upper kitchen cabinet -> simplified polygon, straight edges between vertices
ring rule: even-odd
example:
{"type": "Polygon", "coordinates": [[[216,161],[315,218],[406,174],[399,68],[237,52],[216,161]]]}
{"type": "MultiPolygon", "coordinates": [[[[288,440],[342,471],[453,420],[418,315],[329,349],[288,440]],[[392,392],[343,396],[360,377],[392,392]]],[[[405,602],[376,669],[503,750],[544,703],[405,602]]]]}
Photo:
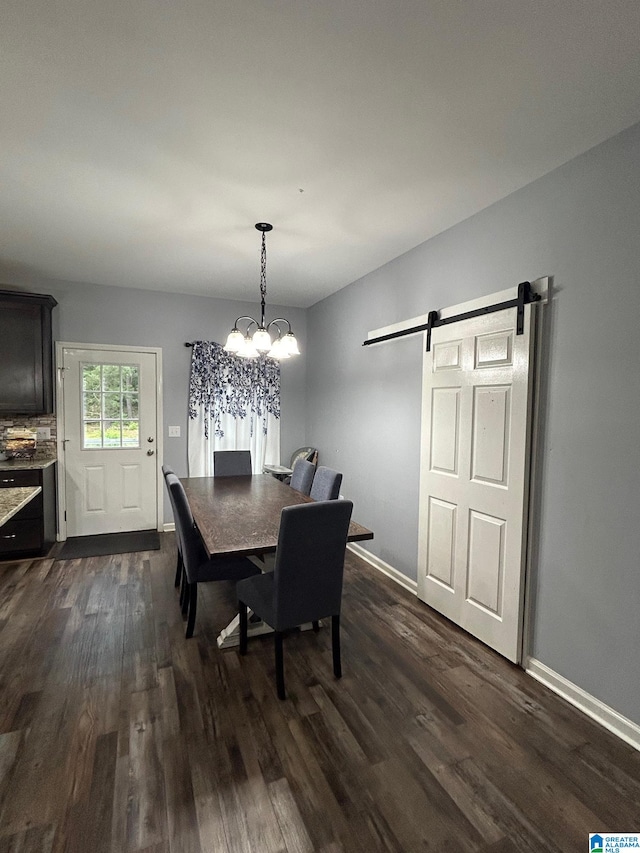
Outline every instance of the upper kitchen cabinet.
{"type": "Polygon", "coordinates": [[[51,311],[57,303],[53,296],[0,290],[0,413],[25,414],[44,414],[53,412],[53,376],[51,311]]]}

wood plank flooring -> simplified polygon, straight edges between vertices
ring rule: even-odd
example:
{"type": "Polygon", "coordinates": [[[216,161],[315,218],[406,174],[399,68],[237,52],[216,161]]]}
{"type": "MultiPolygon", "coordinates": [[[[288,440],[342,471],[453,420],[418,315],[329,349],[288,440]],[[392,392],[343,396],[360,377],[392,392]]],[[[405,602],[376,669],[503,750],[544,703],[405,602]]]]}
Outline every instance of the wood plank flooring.
{"type": "Polygon", "coordinates": [[[275,698],[272,638],[250,640],[247,658],[216,649],[215,636],[234,613],[234,588],[230,583],[201,586],[195,637],[187,642],[173,584],[175,549],[173,534],[163,534],[161,551],[66,561],[43,560],[0,564],[0,853],[227,853],[337,853],[341,851],[442,851],[496,853],[587,850],[588,831],[640,831],[640,754],[596,725],[518,669],[472,639],[351,554],[347,558],[342,635],[344,678],[336,682],[331,671],[330,630],[294,635],[284,641],[288,702],[275,698]]]}

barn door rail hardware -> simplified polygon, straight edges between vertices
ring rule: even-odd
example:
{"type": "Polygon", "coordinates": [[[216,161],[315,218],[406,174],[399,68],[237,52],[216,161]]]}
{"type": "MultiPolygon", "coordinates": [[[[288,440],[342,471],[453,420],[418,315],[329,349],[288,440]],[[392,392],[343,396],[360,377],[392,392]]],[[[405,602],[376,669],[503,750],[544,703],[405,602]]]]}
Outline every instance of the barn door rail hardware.
{"type": "Polygon", "coordinates": [[[517,318],[516,333],[519,335],[524,333],[524,313],[525,305],[540,301],[540,295],[534,292],[529,281],[518,283],[517,298],[490,305],[481,307],[474,310],[444,318],[439,317],[439,311],[432,311],[428,313],[426,323],[366,340],[362,346],[366,346],[413,334],[419,332],[426,331],[426,352],[430,351],[431,345],[431,335],[432,329],[442,326],[515,307],[517,311],[517,318]]]}

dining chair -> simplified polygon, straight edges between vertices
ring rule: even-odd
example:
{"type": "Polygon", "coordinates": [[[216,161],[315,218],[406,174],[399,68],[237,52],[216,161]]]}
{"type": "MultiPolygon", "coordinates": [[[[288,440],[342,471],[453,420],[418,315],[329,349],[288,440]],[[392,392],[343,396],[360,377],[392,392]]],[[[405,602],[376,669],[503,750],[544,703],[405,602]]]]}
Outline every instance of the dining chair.
{"type": "Polygon", "coordinates": [[[294,489],[309,496],[315,472],[315,466],[312,462],[302,459],[298,459],[294,466],[289,485],[294,489]]]}
{"type": "Polygon", "coordinates": [[[197,587],[198,583],[227,580],[236,581],[260,574],[260,570],[246,557],[210,557],[204,545],[190,508],[184,488],[178,478],[173,474],[169,474],[166,479],[168,488],[173,498],[177,524],[182,544],[184,571],[184,595],[181,601],[183,614],[187,615],[186,639],[192,637],[195,624],[197,605],[197,587]]]}
{"type": "Polygon", "coordinates": [[[248,450],[232,451],[214,451],[214,477],[223,476],[250,476],[252,472],[251,452],[248,450]]]}
{"type": "Polygon", "coordinates": [[[175,530],[177,546],[177,560],[174,586],[177,587],[181,584],[183,568],[182,545],[179,532],[176,513],[172,494],[166,483],[168,474],[175,475],[175,471],[169,465],[163,464],[162,470],[170,501],[174,518],[175,530]]]}
{"type": "Polygon", "coordinates": [[[280,699],[286,699],[284,676],[283,645],[284,632],[311,621],[315,631],[319,629],[319,619],[331,616],[333,668],[336,679],[342,676],[340,653],[340,616],[345,553],[348,531],[353,505],[350,500],[318,502],[286,507],[282,509],[274,571],[240,581],[237,585],[240,628],[240,654],[245,655],[247,651],[248,607],[275,630],[275,659],[277,694],[280,699]]]}
{"type": "Polygon", "coordinates": [[[317,501],[334,500],[338,498],[343,475],[334,470],[324,466],[319,466],[316,470],[310,492],[310,497],[317,501]]]}

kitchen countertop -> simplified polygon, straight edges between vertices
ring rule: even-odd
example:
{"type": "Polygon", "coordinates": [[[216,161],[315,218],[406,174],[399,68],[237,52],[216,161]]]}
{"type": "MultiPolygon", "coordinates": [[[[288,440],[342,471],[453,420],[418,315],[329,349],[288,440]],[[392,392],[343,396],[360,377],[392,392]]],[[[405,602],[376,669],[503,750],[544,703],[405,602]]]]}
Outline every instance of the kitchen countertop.
{"type": "Polygon", "coordinates": [[[0,471],[21,470],[37,470],[46,468],[55,463],[57,459],[55,455],[38,457],[30,459],[12,459],[0,460],[0,471]]]}
{"type": "Polygon", "coordinates": [[[0,489],[0,527],[4,524],[17,513],[38,494],[42,491],[41,486],[30,486],[28,487],[21,487],[0,489]]]}

